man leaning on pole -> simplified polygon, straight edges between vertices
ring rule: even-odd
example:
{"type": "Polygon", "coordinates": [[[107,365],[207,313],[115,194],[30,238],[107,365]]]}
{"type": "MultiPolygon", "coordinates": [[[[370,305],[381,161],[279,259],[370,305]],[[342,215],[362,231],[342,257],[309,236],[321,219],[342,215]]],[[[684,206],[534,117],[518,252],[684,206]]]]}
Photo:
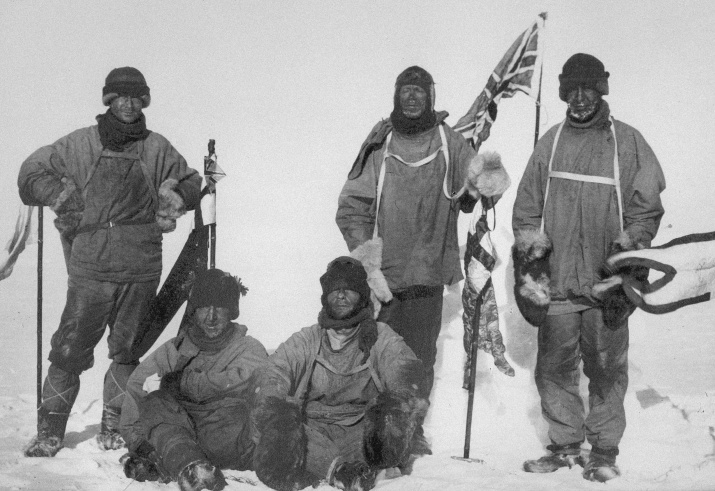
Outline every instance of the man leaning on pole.
{"type": "Polygon", "coordinates": [[[148,129],[143,111],[151,103],[150,90],[141,72],[133,67],[112,69],[106,78],[101,101],[110,109],[96,117],[98,124],[77,130],[34,152],[22,165],[18,179],[20,197],[26,205],[49,206],[58,215],[54,223],[60,232],[69,277],[66,304],[57,330],[51,339],[50,364],[42,389],[42,402],[38,410],[38,433],[25,450],[26,457],[53,456],[61,449],[68,419],[80,387],[80,374],[94,364],[93,351],[109,325],[109,357],[113,360],[104,378],[102,422],[97,441],[101,449],[115,449],[124,446],[118,425],[127,380],[139,362],[130,352],[138,327],[156,293],[162,269],[162,233],[174,230],[178,216],[198,206],[201,177],[163,136],[148,129]]]}

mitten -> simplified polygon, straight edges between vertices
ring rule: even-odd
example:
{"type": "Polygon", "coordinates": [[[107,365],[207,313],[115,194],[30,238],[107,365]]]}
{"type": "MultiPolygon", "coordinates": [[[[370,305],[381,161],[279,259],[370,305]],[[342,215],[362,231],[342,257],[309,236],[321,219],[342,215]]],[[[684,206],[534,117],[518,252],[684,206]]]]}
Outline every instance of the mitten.
{"type": "Polygon", "coordinates": [[[477,198],[481,196],[490,197],[499,197],[507,190],[511,183],[510,179],[502,164],[500,155],[495,152],[484,152],[474,157],[469,166],[468,173],[465,183],[466,189],[472,197],[477,198]]]}
{"type": "Polygon", "coordinates": [[[528,322],[537,327],[541,326],[545,320],[550,303],[550,272],[549,259],[552,248],[551,242],[545,233],[533,229],[526,229],[515,232],[515,242],[512,248],[512,256],[514,264],[515,283],[514,288],[515,300],[522,315],[528,322]]]}
{"type": "Polygon", "coordinates": [[[187,398],[181,393],[181,382],[183,375],[184,371],[174,371],[163,375],[160,381],[160,390],[162,390],[169,394],[177,400],[183,400],[187,398]]]}
{"type": "Polygon", "coordinates": [[[158,192],[159,204],[156,214],[156,220],[161,229],[164,233],[173,231],[176,227],[176,220],[186,213],[185,203],[182,197],[176,190],[178,183],[177,179],[167,179],[161,185],[158,192]]]}
{"type": "Polygon", "coordinates": [[[360,261],[367,273],[368,277],[367,281],[371,291],[371,300],[373,304],[375,319],[379,313],[382,303],[386,303],[392,300],[393,296],[386,279],[381,270],[383,243],[382,238],[377,237],[363,243],[351,252],[351,257],[360,261]]]}

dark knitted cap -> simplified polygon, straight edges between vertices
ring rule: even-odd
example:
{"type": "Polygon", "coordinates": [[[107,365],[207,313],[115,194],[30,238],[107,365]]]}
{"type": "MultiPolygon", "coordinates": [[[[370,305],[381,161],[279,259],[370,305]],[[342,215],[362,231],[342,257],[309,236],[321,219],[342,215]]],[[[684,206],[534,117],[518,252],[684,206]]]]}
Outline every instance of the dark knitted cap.
{"type": "Polygon", "coordinates": [[[415,85],[421,87],[428,94],[430,94],[434,83],[432,76],[424,69],[418,66],[413,66],[404,70],[397,78],[395,85],[397,91],[399,91],[402,86],[407,85],[415,85]]]}
{"type": "Polygon", "coordinates": [[[562,72],[559,76],[560,85],[559,90],[559,96],[561,100],[565,101],[569,92],[581,85],[587,88],[594,89],[602,95],[607,95],[609,92],[608,82],[609,72],[605,71],[603,63],[595,57],[591,55],[582,53],[577,53],[569,58],[563,66],[562,72]]]}
{"type": "Polygon", "coordinates": [[[247,288],[242,285],[240,280],[219,269],[211,269],[199,272],[190,293],[189,302],[194,309],[207,306],[222,307],[229,309],[231,321],[235,319],[239,316],[239,300],[241,296],[246,294],[247,288]]]}
{"type": "Polygon", "coordinates": [[[361,300],[361,304],[365,304],[369,301],[370,295],[370,290],[367,280],[367,274],[361,262],[353,258],[346,256],[341,256],[332,261],[328,266],[326,273],[320,277],[320,281],[323,293],[321,297],[322,306],[327,306],[327,297],[329,293],[342,288],[351,290],[360,294],[361,300]]]}
{"type": "Polygon", "coordinates": [[[150,90],[143,75],[138,69],[131,67],[114,68],[106,77],[102,100],[105,106],[109,106],[112,100],[121,95],[127,95],[142,99],[143,103],[143,107],[148,107],[151,101],[150,90]]]}

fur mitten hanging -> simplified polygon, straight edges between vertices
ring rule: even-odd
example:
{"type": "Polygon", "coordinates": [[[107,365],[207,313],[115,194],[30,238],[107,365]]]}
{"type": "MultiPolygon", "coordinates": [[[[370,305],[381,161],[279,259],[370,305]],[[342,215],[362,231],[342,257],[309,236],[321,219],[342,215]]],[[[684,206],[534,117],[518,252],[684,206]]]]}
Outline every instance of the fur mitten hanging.
{"type": "Polygon", "coordinates": [[[495,152],[483,152],[474,157],[469,166],[468,175],[465,181],[465,188],[473,198],[479,198],[480,196],[489,197],[499,197],[507,190],[511,183],[510,179],[505,169],[502,164],[500,155],[495,152]]]}
{"type": "Polygon", "coordinates": [[[393,297],[385,277],[381,270],[383,243],[382,238],[377,237],[363,243],[351,252],[351,257],[360,261],[367,273],[368,277],[367,281],[371,291],[371,299],[374,309],[374,318],[377,318],[382,304],[391,301],[393,297]]]}
{"type": "Polygon", "coordinates": [[[178,180],[170,178],[164,181],[161,185],[158,192],[159,204],[156,214],[156,221],[160,227],[163,233],[172,232],[176,227],[176,220],[186,213],[185,203],[182,197],[175,190],[178,184],[178,180]]]}
{"type": "MultiPolygon", "coordinates": [[[[641,266],[625,266],[614,272],[606,263],[603,268],[604,279],[592,287],[592,295],[601,302],[603,317],[605,326],[612,330],[616,330],[625,324],[626,319],[635,311],[636,306],[628,297],[623,289],[622,282],[623,276],[628,276],[638,284],[647,281],[649,269],[641,266]]],[[[609,257],[621,252],[643,249],[643,245],[633,240],[627,232],[623,231],[612,245],[609,257]]]]}
{"type": "Polygon", "coordinates": [[[307,439],[303,425],[301,409],[298,405],[276,397],[268,397],[256,409],[255,421],[260,437],[259,441],[254,452],[253,461],[254,469],[259,479],[267,486],[278,491],[293,491],[297,483],[302,483],[305,479],[305,461],[307,449],[307,439]]]}
{"type": "Polygon", "coordinates": [[[382,469],[405,466],[409,461],[410,456],[413,452],[417,451],[423,454],[430,453],[429,448],[413,449],[413,437],[416,427],[424,420],[429,404],[426,400],[409,395],[393,392],[383,392],[369,406],[365,415],[365,423],[363,439],[363,447],[367,463],[371,468],[382,469]]]}
{"type": "Polygon", "coordinates": [[[531,229],[525,229],[516,232],[512,252],[515,279],[514,292],[517,305],[523,317],[531,324],[537,327],[541,326],[546,318],[550,302],[550,274],[549,259],[552,248],[551,242],[547,235],[537,230],[531,229]]]}
{"type": "Polygon", "coordinates": [[[50,207],[55,212],[57,216],[54,223],[61,235],[71,242],[73,239],[83,217],[84,203],[81,190],[77,187],[73,180],[67,177],[61,178],[62,190],[50,207]]]}

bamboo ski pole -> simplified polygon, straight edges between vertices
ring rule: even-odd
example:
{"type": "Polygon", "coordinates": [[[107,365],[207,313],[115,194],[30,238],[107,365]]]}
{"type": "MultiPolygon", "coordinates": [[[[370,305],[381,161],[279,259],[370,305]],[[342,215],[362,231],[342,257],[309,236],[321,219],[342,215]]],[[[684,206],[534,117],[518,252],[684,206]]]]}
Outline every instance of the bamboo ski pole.
{"type": "Polygon", "coordinates": [[[39,425],[39,409],[42,403],[42,299],[43,255],[43,207],[38,205],[38,246],[37,269],[37,368],[36,380],[37,402],[37,407],[38,411],[37,416],[39,425]]]}
{"type": "MultiPolygon", "coordinates": [[[[210,250],[209,263],[209,269],[215,269],[216,227],[216,221],[214,220],[209,226],[209,246],[210,250]]],[[[208,171],[207,167],[211,161],[210,159],[215,153],[215,139],[210,139],[208,145],[208,152],[209,158],[206,162],[204,171],[206,175],[208,171]]],[[[213,196],[214,211],[215,213],[216,199],[216,188],[214,185],[212,192],[213,196]]]]}

